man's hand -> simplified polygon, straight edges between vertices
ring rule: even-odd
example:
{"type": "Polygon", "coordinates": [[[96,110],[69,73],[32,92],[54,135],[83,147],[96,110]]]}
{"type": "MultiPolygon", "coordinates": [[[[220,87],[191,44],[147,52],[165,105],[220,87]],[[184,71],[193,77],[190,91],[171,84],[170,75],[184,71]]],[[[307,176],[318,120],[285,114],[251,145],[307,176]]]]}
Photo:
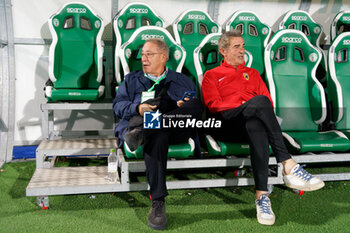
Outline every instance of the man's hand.
{"type": "Polygon", "coordinates": [[[190,98],[184,98],[184,100],[181,100],[177,101],[177,106],[180,107],[186,102],[190,100],[190,98]]]}
{"type": "Polygon", "coordinates": [[[143,116],[143,114],[146,110],[146,112],[149,111],[154,111],[157,107],[157,105],[152,105],[145,103],[144,104],[140,104],[138,107],[138,111],[141,116],[143,116]]]}

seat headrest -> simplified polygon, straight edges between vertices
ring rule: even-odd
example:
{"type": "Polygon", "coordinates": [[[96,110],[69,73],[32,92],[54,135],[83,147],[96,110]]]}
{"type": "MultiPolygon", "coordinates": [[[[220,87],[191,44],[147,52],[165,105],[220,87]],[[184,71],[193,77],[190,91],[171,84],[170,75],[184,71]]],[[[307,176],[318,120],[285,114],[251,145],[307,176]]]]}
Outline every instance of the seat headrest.
{"type": "Polygon", "coordinates": [[[241,31],[242,35],[243,39],[244,38],[246,43],[250,42],[246,40],[258,39],[260,39],[263,41],[262,46],[266,46],[271,33],[271,30],[269,26],[261,22],[259,18],[254,12],[250,11],[237,11],[231,15],[225,23],[224,26],[226,31],[232,30],[235,29],[241,31]]]}
{"type": "Polygon", "coordinates": [[[333,42],[336,37],[341,33],[350,31],[350,11],[340,11],[340,12],[336,14],[332,21],[331,26],[331,41],[333,42]]]}
{"type": "Polygon", "coordinates": [[[313,19],[309,13],[305,11],[299,10],[294,10],[292,11],[288,11],[283,18],[280,23],[279,28],[280,30],[285,29],[295,29],[303,32],[313,45],[319,47],[317,48],[321,48],[319,43],[322,32],[323,31],[322,26],[315,21],[313,19]]]}
{"type": "Polygon", "coordinates": [[[121,57],[121,61],[124,71],[124,75],[132,71],[140,70],[142,69],[141,58],[141,52],[143,44],[145,43],[147,39],[158,38],[164,40],[169,48],[169,59],[166,65],[169,69],[179,72],[181,72],[186,56],[186,53],[182,46],[175,42],[175,41],[170,34],[166,29],[154,26],[145,26],[136,30],[133,34],[128,41],[123,44],[120,50],[121,57]]]}
{"type": "Polygon", "coordinates": [[[137,2],[133,2],[126,5],[121,9],[115,17],[113,23],[114,31],[116,35],[116,42],[119,47],[130,38],[131,35],[139,28],[143,26],[153,26],[164,27],[164,21],[159,14],[156,13],[148,4],[144,3],[137,2]]]}
{"type": "Polygon", "coordinates": [[[180,44],[185,47],[188,46],[197,47],[205,36],[211,33],[216,33],[221,32],[221,27],[211,18],[207,12],[200,10],[190,9],[180,14],[173,24],[173,30],[176,42],[180,44]]]}

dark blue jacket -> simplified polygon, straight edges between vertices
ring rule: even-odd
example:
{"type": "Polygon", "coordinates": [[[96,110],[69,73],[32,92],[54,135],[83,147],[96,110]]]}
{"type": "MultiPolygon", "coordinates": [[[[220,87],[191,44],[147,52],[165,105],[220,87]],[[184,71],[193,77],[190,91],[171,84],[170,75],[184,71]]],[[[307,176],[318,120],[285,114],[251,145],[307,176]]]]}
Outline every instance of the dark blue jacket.
{"type": "MultiPolygon", "coordinates": [[[[121,146],[124,140],[123,139],[125,132],[129,125],[129,121],[132,116],[138,115],[137,108],[141,101],[141,96],[143,91],[146,91],[151,88],[154,83],[153,81],[145,77],[143,71],[135,71],[137,72],[132,72],[126,75],[124,80],[118,89],[117,94],[113,102],[113,107],[116,117],[120,119],[115,129],[115,136],[119,138],[120,142],[119,146],[121,146]]],[[[173,102],[172,106],[176,106],[176,102],[182,98],[183,94],[187,91],[196,91],[196,88],[192,80],[185,75],[169,70],[168,69],[168,73],[165,79],[164,79],[155,87],[156,95],[157,95],[161,88],[163,86],[169,82],[171,82],[167,92],[167,94],[173,102]]]]}

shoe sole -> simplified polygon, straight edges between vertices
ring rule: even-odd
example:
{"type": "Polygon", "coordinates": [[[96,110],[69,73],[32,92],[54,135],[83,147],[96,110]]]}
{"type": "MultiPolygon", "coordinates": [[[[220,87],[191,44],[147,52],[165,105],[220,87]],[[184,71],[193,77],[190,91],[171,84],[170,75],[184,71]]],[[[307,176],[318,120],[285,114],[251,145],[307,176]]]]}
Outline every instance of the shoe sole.
{"type": "Polygon", "coordinates": [[[314,185],[311,187],[301,187],[297,186],[287,183],[285,183],[286,186],[293,189],[296,189],[304,191],[315,191],[320,189],[324,187],[325,185],[325,183],[324,182],[320,182],[319,184],[314,185]]]}
{"type": "Polygon", "coordinates": [[[275,223],[275,219],[271,220],[266,220],[257,218],[259,224],[266,225],[273,225],[275,223]]]}
{"type": "Polygon", "coordinates": [[[167,223],[166,223],[163,225],[153,225],[152,223],[148,222],[148,225],[151,229],[156,230],[162,230],[166,228],[167,227],[167,223]]]}

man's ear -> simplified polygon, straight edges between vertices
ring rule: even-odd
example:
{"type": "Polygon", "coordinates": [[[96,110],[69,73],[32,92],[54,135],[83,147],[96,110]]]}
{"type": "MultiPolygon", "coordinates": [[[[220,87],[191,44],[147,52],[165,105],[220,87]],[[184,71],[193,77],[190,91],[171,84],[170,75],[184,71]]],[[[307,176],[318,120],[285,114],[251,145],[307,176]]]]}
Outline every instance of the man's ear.
{"type": "Polygon", "coordinates": [[[223,48],[219,48],[219,51],[223,58],[225,58],[226,54],[226,50],[223,48]]]}
{"type": "Polygon", "coordinates": [[[162,60],[166,63],[168,59],[166,58],[168,57],[164,54],[162,54],[162,60]]]}

